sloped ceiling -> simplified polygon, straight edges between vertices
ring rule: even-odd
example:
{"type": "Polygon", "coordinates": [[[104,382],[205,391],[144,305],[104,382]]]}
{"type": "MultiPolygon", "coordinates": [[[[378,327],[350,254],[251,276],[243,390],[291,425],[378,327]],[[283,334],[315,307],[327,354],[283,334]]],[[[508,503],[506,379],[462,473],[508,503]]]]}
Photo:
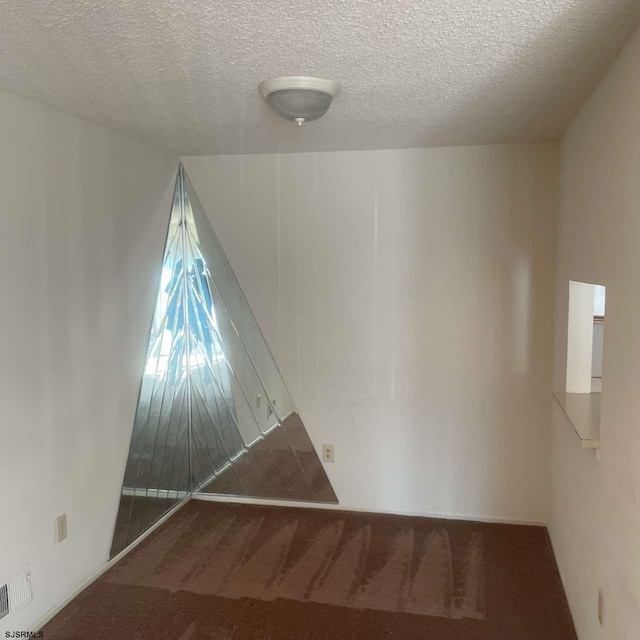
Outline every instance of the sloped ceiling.
{"type": "Polygon", "coordinates": [[[182,154],[214,154],[388,148],[552,140],[559,137],[626,41],[640,18],[639,0],[66,0],[62,2],[6,0],[0,3],[0,89],[29,97],[182,154]],[[323,119],[299,129],[275,116],[256,90],[260,80],[277,75],[319,75],[340,81],[342,92],[323,119]]]}

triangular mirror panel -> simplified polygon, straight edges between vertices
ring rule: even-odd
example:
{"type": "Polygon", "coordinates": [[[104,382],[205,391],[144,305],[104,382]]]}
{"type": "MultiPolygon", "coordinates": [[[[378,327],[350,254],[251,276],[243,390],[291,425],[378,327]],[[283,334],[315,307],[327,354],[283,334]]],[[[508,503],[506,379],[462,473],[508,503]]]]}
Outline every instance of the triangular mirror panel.
{"type": "Polygon", "coordinates": [[[337,499],[274,360],[222,248],[181,164],[177,177],[159,287],[111,551],[112,558],[192,492],[249,497],[337,503],[337,499]]]}

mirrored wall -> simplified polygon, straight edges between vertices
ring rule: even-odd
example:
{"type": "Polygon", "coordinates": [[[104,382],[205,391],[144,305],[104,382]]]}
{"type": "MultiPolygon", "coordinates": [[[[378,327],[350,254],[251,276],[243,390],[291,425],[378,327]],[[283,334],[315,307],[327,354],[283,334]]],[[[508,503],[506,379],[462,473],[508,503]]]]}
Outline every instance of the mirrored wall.
{"type": "Polygon", "coordinates": [[[181,165],[178,172],[157,297],[111,551],[114,557],[177,504],[193,492],[252,497],[337,503],[336,496],[230,265],[181,165]]]}

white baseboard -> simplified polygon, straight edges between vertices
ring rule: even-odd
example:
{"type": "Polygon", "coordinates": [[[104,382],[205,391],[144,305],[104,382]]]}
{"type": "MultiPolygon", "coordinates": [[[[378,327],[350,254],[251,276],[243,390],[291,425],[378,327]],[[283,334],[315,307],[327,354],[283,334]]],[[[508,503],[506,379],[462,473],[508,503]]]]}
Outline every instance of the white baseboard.
{"type": "Polygon", "coordinates": [[[352,507],[345,507],[338,504],[299,501],[291,500],[279,500],[230,496],[215,494],[198,494],[192,496],[192,500],[202,501],[245,504],[318,509],[345,511],[361,513],[384,514],[454,520],[501,524],[508,524],[547,527],[547,523],[539,521],[506,517],[496,517],[472,514],[391,510],[380,510],[352,507]]]}
{"type": "Polygon", "coordinates": [[[83,591],[102,575],[129,553],[172,516],[177,511],[190,501],[191,497],[187,495],[186,499],[176,505],[137,539],[117,555],[102,566],[92,575],[80,583],[72,592],[50,609],[31,626],[27,631],[34,632],[39,631],[56,615],[83,591]]]}

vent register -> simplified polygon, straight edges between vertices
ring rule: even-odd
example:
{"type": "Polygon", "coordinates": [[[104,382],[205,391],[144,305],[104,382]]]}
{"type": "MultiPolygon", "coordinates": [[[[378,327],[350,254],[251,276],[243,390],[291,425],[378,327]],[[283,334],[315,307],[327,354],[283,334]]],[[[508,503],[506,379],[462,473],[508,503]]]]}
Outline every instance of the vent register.
{"type": "Polygon", "coordinates": [[[30,603],[32,599],[31,578],[28,564],[24,566],[11,576],[0,583],[0,620],[8,616],[18,609],[30,603]]]}

